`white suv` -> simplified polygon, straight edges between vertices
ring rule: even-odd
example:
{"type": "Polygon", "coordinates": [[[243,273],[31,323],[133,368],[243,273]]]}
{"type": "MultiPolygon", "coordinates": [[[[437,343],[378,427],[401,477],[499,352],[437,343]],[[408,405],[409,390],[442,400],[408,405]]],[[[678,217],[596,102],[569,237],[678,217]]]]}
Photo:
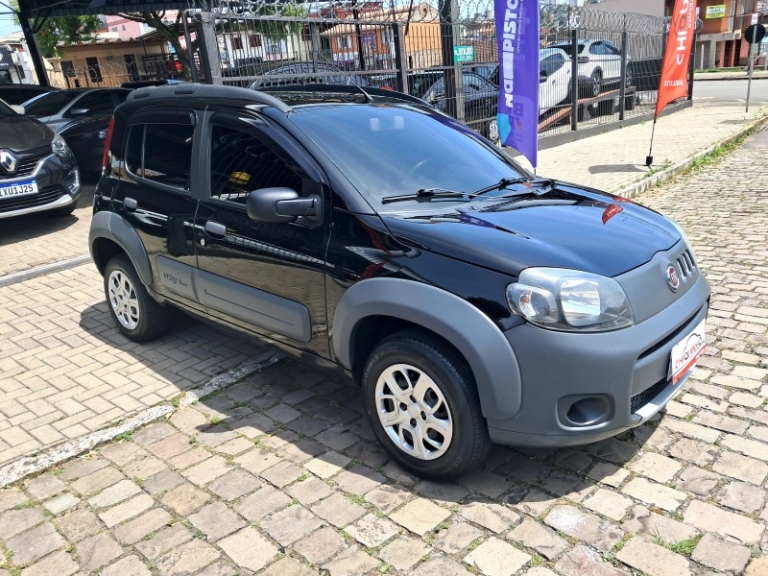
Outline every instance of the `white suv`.
{"type": "MultiPolygon", "coordinates": [[[[594,39],[584,39],[578,41],[578,68],[579,78],[583,88],[582,92],[584,96],[593,97],[599,96],[606,84],[618,84],[621,80],[621,50],[610,41],[594,39]]],[[[560,41],[550,45],[550,48],[560,48],[573,57],[571,41],[560,41]]],[[[633,82],[630,66],[628,64],[625,82],[627,86],[631,86],[633,82]]],[[[627,56],[628,63],[631,59],[627,56]]]]}

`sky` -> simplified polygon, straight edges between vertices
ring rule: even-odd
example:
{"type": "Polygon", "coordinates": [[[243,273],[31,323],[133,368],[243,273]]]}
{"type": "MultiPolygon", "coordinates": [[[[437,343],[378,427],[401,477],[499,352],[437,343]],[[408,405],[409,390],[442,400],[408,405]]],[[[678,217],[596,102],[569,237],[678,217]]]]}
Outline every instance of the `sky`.
{"type": "Polygon", "coordinates": [[[0,4],[0,37],[4,37],[15,31],[19,29],[15,23],[11,14],[2,14],[2,12],[8,11],[0,4]]]}

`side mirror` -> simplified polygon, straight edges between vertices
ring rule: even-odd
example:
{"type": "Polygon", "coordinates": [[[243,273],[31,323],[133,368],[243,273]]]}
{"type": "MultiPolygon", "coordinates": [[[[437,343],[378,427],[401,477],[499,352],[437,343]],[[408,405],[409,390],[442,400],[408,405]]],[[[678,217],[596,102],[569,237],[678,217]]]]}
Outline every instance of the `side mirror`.
{"type": "Polygon", "coordinates": [[[89,109],[85,108],[74,108],[69,111],[69,116],[72,117],[76,117],[85,116],[89,114],[89,109]]]}
{"type": "Polygon", "coordinates": [[[540,83],[543,83],[547,81],[548,75],[545,70],[540,70],[540,74],[539,79],[540,77],[540,83]]]}
{"type": "Polygon", "coordinates": [[[249,193],[246,200],[247,213],[249,218],[257,222],[278,223],[288,223],[293,222],[300,218],[310,223],[318,223],[322,217],[322,208],[320,196],[312,195],[303,198],[295,191],[289,188],[280,187],[256,189],[249,193]]]}
{"type": "Polygon", "coordinates": [[[24,115],[25,113],[25,109],[23,106],[17,105],[10,105],[10,108],[14,110],[17,114],[24,115]]]}

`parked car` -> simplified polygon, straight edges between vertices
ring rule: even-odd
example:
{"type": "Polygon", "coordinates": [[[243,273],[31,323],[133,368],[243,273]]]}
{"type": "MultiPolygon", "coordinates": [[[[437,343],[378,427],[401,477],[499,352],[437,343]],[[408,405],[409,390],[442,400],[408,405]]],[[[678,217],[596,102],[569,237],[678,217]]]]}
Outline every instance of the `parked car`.
{"type": "Polygon", "coordinates": [[[136,90],[116,111],[108,139],[104,173],[96,189],[88,246],[102,278],[109,311],[122,335],[139,342],[156,338],[169,328],[169,310],[175,307],[268,339],[302,359],[359,382],[367,418],[390,457],[415,475],[445,479],[457,476],[481,464],[493,443],[548,447],[582,444],[613,436],[652,419],[680,390],[705,347],[704,330],[710,289],[680,228],[661,215],[628,200],[572,184],[534,177],[495,146],[413,97],[373,87],[363,92],[348,86],[257,91],[224,86],[191,85],[136,90]]]}
{"type": "Polygon", "coordinates": [[[58,134],[62,136],[76,158],[81,174],[93,177],[101,172],[103,156],[108,128],[112,115],[111,111],[96,115],[73,119],[59,128],[58,134]]]}
{"type": "Polygon", "coordinates": [[[38,121],[19,114],[4,103],[0,103],[0,219],[43,211],[59,216],[68,215],[74,210],[81,192],[79,173],[75,159],[62,137],[54,134],[52,130],[38,121]]]}
{"type": "Polygon", "coordinates": [[[311,63],[313,62],[299,62],[281,66],[265,71],[255,80],[251,83],[250,88],[255,89],[272,86],[281,86],[295,84],[323,84],[367,86],[368,82],[365,77],[356,73],[343,70],[335,65],[323,62],[311,63]]]}
{"type": "MultiPolygon", "coordinates": [[[[600,95],[606,85],[621,83],[621,50],[608,40],[592,39],[578,40],[578,63],[579,81],[582,87],[581,91],[583,95],[595,97],[600,95]]],[[[550,44],[549,48],[558,48],[563,50],[572,58],[573,47],[571,41],[560,41],[550,44]]],[[[629,64],[625,80],[627,86],[633,85],[633,80],[629,64]]],[[[632,58],[627,56],[628,64],[632,58]]]]}
{"type": "Polygon", "coordinates": [[[123,88],[94,88],[89,89],[75,89],[61,90],[40,95],[24,103],[25,114],[42,122],[56,131],[76,118],[112,113],[116,107],[124,101],[131,90],[123,88]]]}
{"type": "Polygon", "coordinates": [[[55,88],[44,86],[24,84],[0,84],[0,99],[10,105],[20,105],[36,96],[58,90],[55,88]]]}
{"type": "MultiPolygon", "coordinates": [[[[540,49],[539,58],[539,114],[543,115],[563,102],[570,96],[571,86],[571,62],[570,57],[564,50],[556,48],[540,49]]],[[[469,67],[473,71],[482,76],[495,85],[497,92],[500,79],[499,70],[499,64],[480,64],[469,67]]]]}

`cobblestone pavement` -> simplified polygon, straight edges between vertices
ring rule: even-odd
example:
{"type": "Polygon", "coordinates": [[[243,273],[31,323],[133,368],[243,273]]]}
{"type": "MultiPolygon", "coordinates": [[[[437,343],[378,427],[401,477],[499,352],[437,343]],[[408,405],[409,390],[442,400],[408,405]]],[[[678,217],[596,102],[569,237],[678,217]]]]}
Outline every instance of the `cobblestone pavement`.
{"type": "Polygon", "coordinates": [[[359,391],[292,362],[284,361],[169,417],[0,492],[0,575],[204,575],[253,574],[278,576],[407,574],[417,576],[448,576],[465,574],[546,576],[625,575],[675,576],[721,572],[762,576],[768,574],[768,512],[765,488],[768,475],[768,335],[768,249],[768,194],[761,178],[768,159],[768,132],[761,132],[721,164],[709,166],[641,199],[683,223],[714,290],[708,325],[709,350],[691,380],[663,416],[620,437],[581,448],[558,450],[518,450],[496,447],[484,469],[447,484],[419,481],[388,461],[361,415],[359,391]]]}

